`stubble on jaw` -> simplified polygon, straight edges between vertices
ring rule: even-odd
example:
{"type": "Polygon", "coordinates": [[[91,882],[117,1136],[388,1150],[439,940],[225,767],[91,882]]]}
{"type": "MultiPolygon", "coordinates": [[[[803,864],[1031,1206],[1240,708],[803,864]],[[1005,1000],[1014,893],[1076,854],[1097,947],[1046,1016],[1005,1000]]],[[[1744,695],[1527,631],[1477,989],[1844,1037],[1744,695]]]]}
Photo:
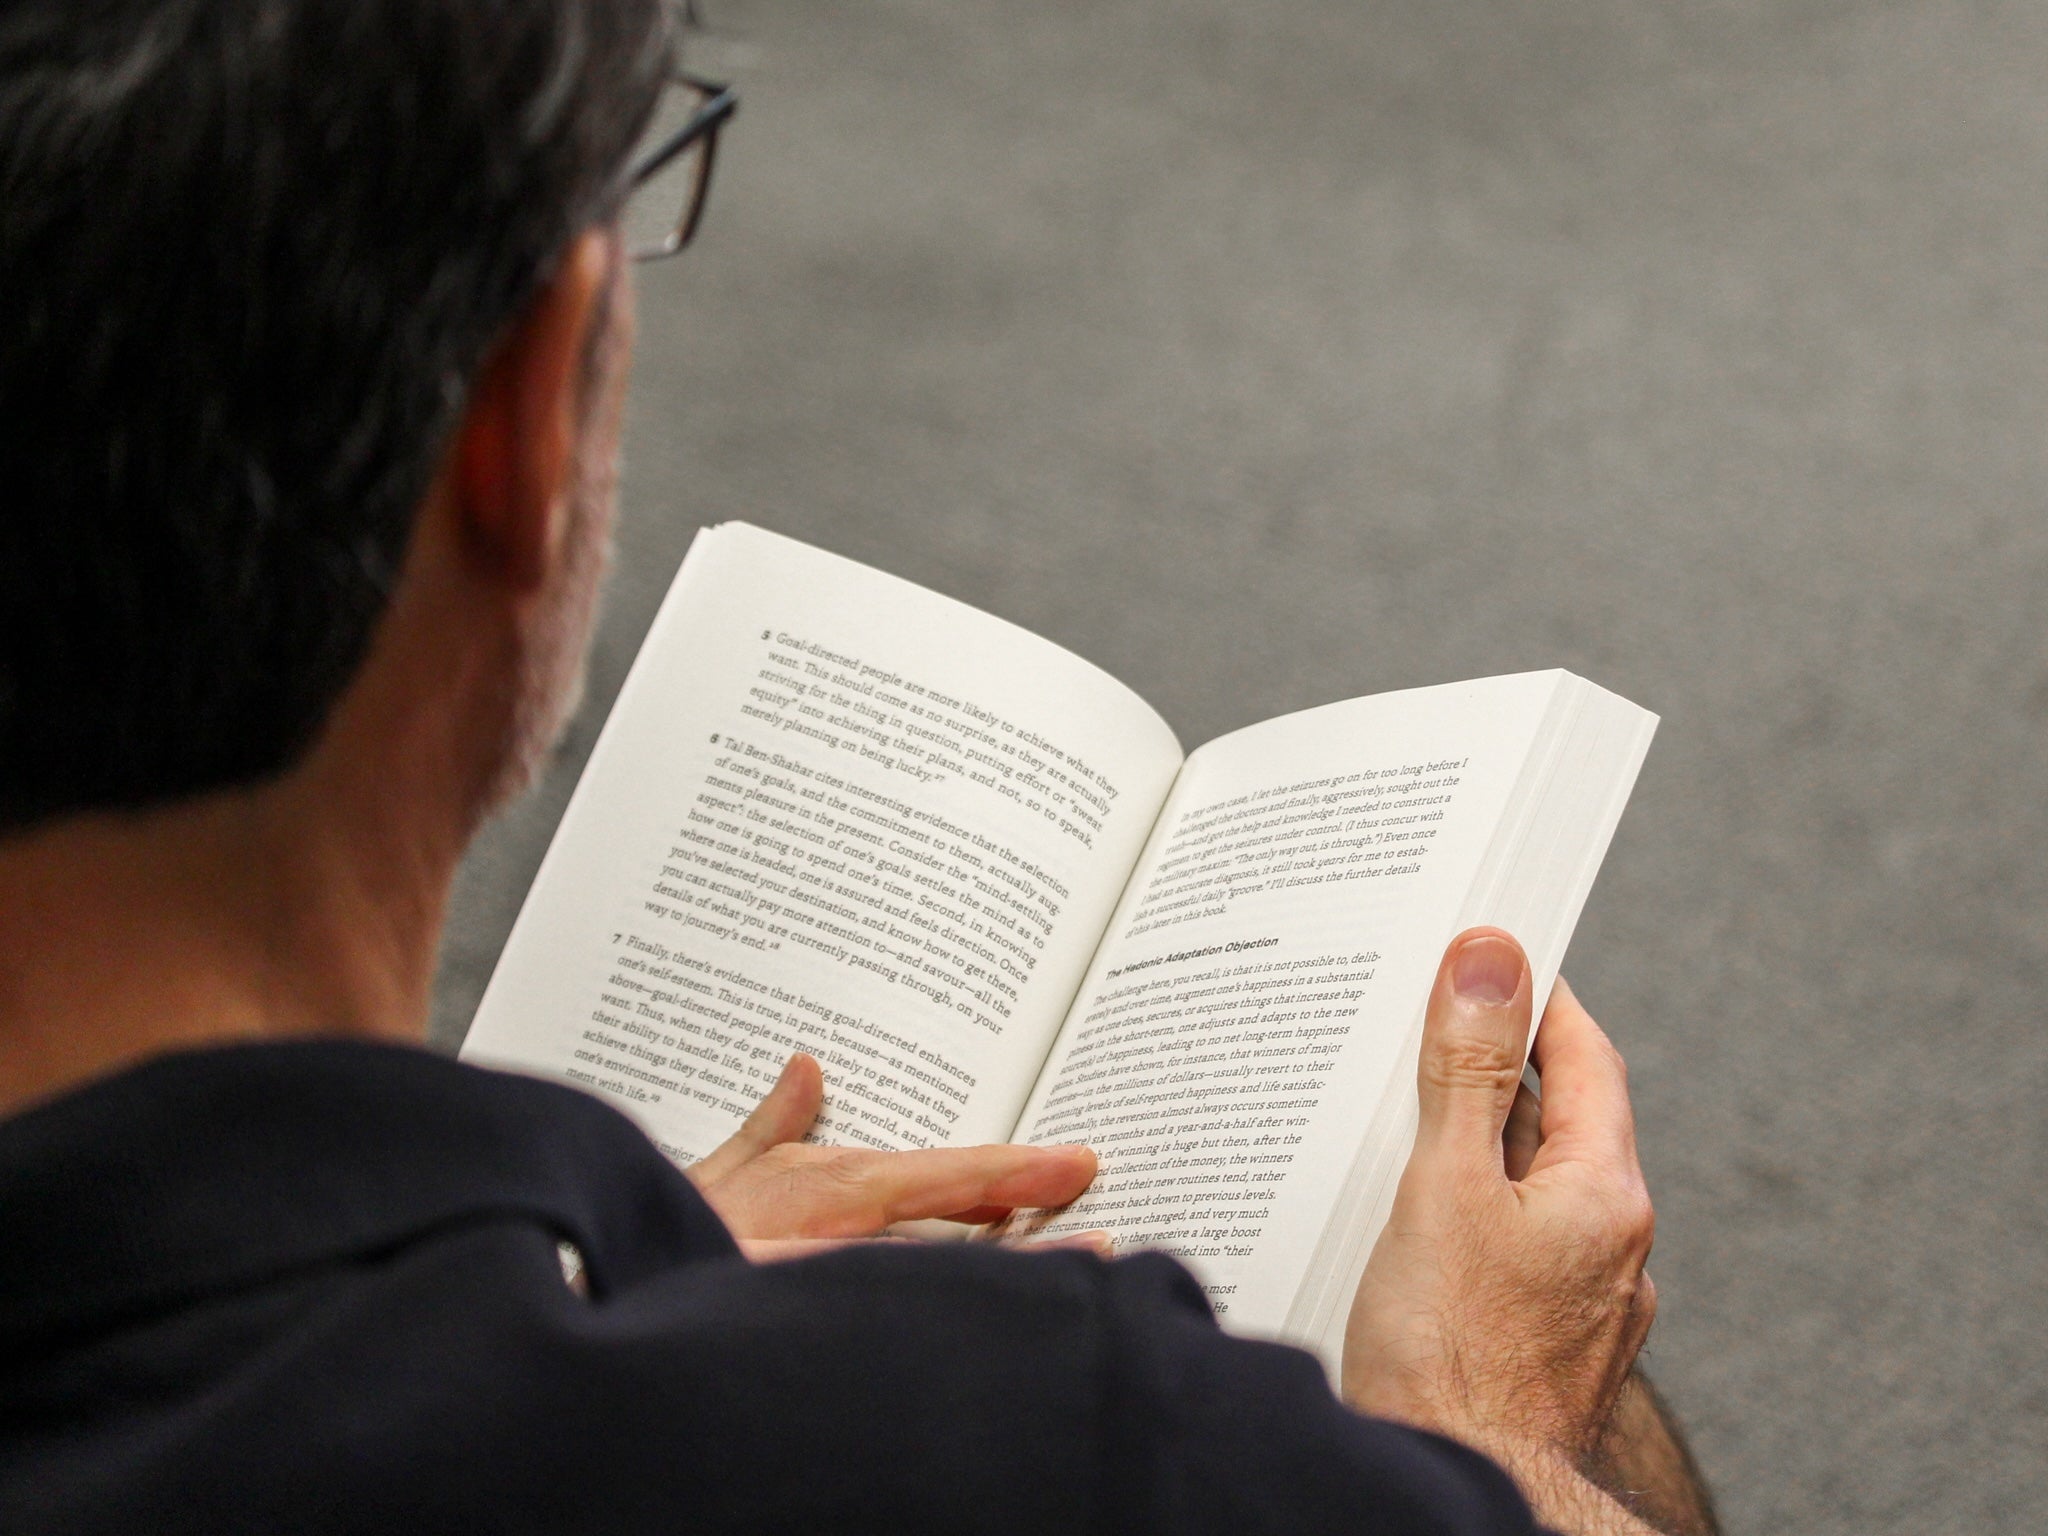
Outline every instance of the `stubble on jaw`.
{"type": "Polygon", "coordinates": [[[528,790],[581,702],[587,682],[587,660],[604,578],[609,569],[618,490],[621,422],[632,335],[631,292],[616,252],[612,277],[593,327],[593,339],[584,365],[586,415],[577,448],[560,576],[521,637],[511,664],[511,691],[500,750],[471,817],[473,827],[528,790]]]}

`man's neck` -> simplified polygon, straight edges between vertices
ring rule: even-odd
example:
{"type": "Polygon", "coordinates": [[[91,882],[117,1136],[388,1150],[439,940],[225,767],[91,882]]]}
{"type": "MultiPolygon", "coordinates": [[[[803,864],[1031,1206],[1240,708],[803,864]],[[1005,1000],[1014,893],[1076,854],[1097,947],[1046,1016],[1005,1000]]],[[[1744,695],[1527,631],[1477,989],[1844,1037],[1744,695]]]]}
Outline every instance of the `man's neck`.
{"type": "Polygon", "coordinates": [[[396,823],[388,802],[326,782],[311,768],[253,790],[210,796],[142,814],[75,817],[0,842],[0,1116],[164,1051],[299,1036],[417,1039],[424,1029],[443,908],[461,840],[396,823]]]}

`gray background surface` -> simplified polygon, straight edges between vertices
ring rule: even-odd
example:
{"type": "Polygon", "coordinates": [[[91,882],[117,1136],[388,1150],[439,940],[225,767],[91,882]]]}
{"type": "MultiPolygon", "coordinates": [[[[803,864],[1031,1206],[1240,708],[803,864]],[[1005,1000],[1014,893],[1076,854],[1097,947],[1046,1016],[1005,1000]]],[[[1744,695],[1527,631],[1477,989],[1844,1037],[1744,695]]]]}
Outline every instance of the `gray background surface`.
{"type": "Polygon", "coordinates": [[[1371,690],[1564,664],[1661,711],[1666,721],[1566,969],[1630,1058],[1660,1226],[1653,1367],[1690,1423],[1734,1533],[2048,1530],[2044,980],[2048,980],[2048,518],[2048,7],[1862,0],[1286,0],[1001,5],[994,0],[708,1],[718,31],[694,55],[745,90],[701,248],[644,273],[622,536],[588,704],[540,791],[485,836],[464,872],[446,951],[435,1038],[458,1041],[591,740],[694,526],[738,515],[861,558],[1014,619],[1101,663],[1154,701],[1190,744],[1266,715],[1371,690]]]}

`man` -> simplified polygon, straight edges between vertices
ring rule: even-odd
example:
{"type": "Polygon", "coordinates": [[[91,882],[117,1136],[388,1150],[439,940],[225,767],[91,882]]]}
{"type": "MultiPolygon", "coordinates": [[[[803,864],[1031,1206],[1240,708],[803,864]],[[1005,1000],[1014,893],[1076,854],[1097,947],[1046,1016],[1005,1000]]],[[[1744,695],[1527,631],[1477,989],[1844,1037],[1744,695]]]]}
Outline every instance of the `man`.
{"type": "Polygon", "coordinates": [[[1501,1532],[1584,1532],[1645,1529],[1587,1476],[1651,1315],[1649,1225],[1619,1058],[1563,988],[1535,1050],[1548,1092],[1510,1117],[1531,1004],[1528,968],[1510,937],[1479,930],[1451,946],[1429,1007],[1418,1148],[1353,1310],[1340,1405],[1305,1355],[1220,1335],[1186,1276],[1167,1260],[877,1242],[808,1251],[916,1216],[967,1218],[1072,1199],[1094,1173],[1085,1149],[976,1148],[889,1156],[800,1145],[824,1086],[802,1057],[738,1135],[684,1180],[624,1119],[568,1089],[466,1069],[417,1050],[454,865],[479,819],[527,780],[573,698],[607,534],[632,303],[618,230],[635,143],[665,84],[669,39],[655,0],[16,0],[0,14],[0,448],[11,496],[0,518],[0,1116],[0,1529],[30,1531],[1245,1529],[1501,1532]]]}

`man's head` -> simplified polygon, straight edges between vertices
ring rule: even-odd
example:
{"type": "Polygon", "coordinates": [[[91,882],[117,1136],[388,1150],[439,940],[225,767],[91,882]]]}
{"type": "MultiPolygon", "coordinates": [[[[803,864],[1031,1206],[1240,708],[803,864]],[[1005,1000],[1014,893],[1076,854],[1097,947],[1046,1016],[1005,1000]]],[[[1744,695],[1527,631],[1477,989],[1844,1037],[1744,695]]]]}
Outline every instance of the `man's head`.
{"type": "Polygon", "coordinates": [[[302,757],[360,671],[419,536],[422,514],[440,506],[468,561],[510,565],[509,580],[545,585],[509,657],[508,730],[530,758],[575,668],[606,504],[624,317],[616,247],[599,233],[617,207],[627,156],[659,93],[669,43],[659,0],[13,0],[0,14],[0,283],[9,313],[0,353],[0,835],[78,811],[145,808],[273,777],[302,757]],[[572,364],[584,396],[566,442],[545,385],[572,364]],[[549,477],[583,491],[553,510],[529,505],[549,477]]]}

